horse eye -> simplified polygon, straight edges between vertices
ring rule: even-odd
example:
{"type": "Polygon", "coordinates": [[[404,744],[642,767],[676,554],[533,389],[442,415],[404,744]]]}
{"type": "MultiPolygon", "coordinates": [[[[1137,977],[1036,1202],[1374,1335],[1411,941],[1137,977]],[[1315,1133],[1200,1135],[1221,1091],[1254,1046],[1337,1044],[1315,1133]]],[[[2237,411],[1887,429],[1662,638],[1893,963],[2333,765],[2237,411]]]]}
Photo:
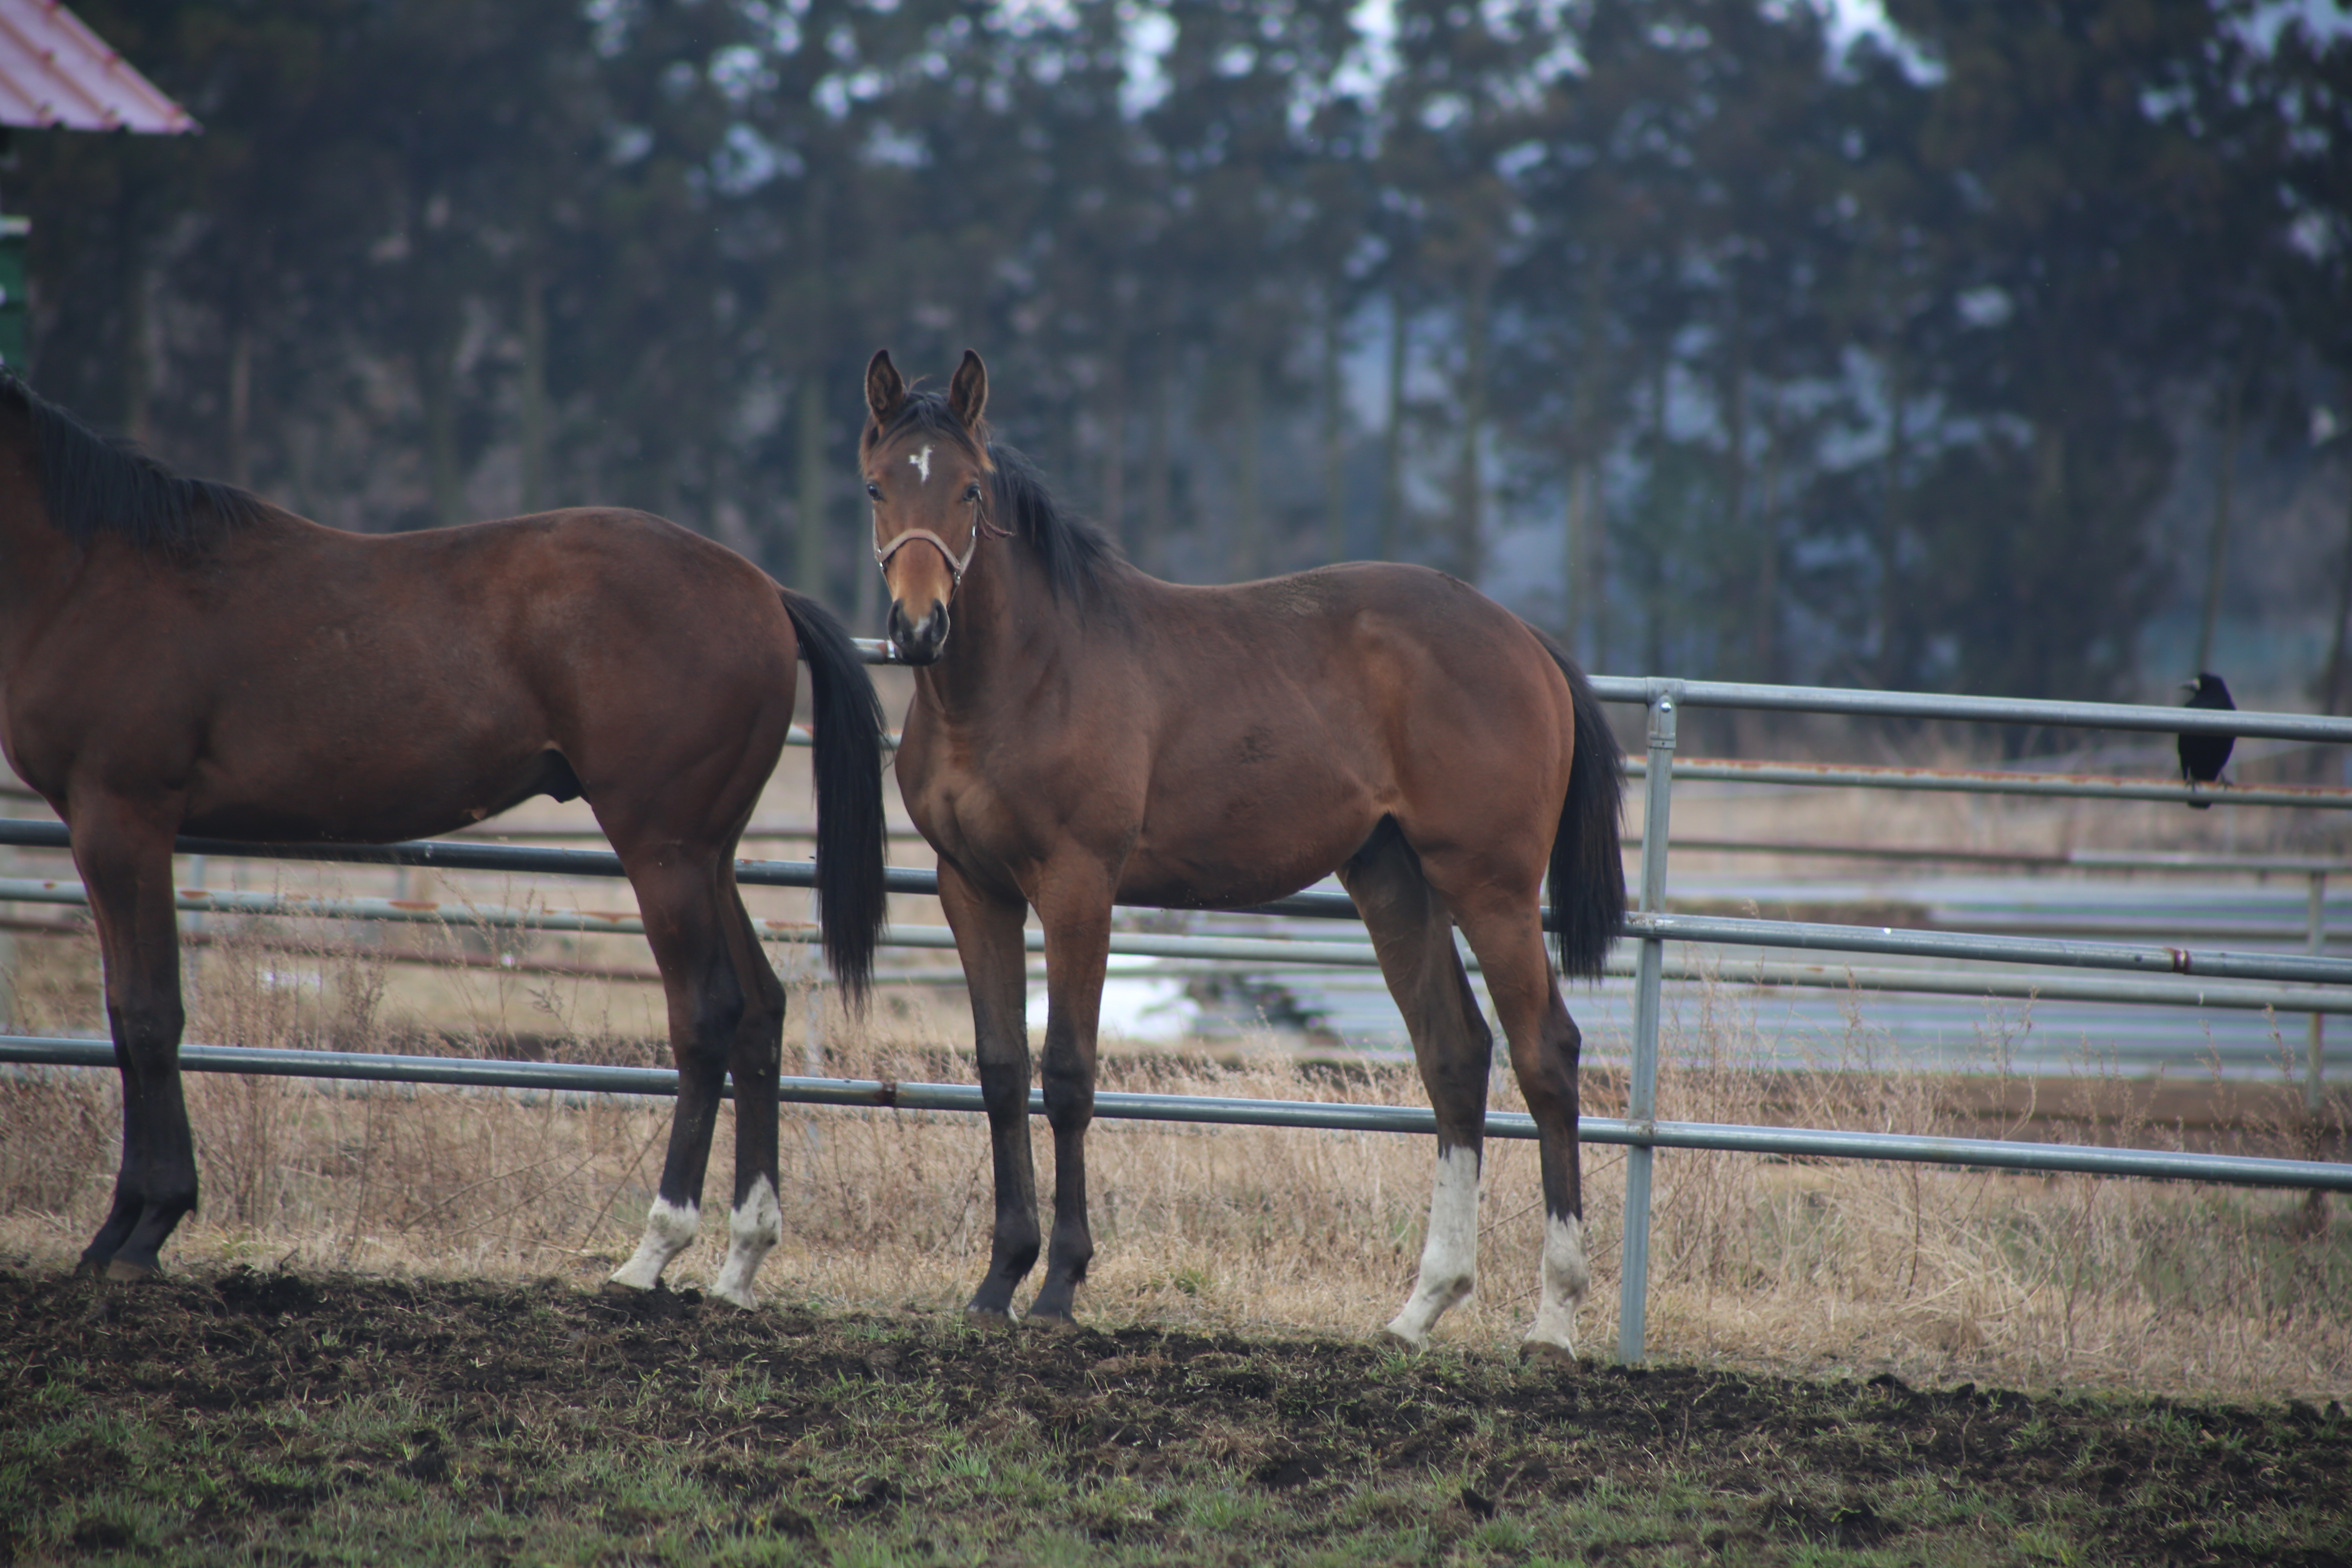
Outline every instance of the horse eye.
{"type": "Polygon", "coordinates": [[[882,497],[877,484],[868,482],[866,487],[866,493],[871,498],[878,500],[882,497]]]}
{"type": "Polygon", "coordinates": [[[964,499],[968,501],[977,502],[981,498],[981,489],[976,482],[968,487],[964,499]]]}

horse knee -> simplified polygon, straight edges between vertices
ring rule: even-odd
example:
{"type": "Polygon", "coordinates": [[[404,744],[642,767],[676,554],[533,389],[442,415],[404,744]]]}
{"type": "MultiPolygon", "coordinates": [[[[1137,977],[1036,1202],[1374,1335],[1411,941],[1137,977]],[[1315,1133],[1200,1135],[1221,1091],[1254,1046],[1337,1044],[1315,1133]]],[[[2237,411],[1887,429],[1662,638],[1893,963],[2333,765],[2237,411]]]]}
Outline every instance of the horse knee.
{"type": "Polygon", "coordinates": [[[1058,1132],[1086,1125],[1091,1119],[1094,1101],[1093,1074],[1084,1064],[1060,1053],[1049,1053],[1041,1070],[1041,1085],[1048,1123],[1058,1132]]]}
{"type": "Polygon", "coordinates": [[[126,1049],[135,1055],[171,1050],[180,1040],[184,1026],[184,1010],[177,994],[166,993],[132,1001],[108,1004],[108,1013],[113,1034],[126,1049]]]}
{"type": "Polygon", "coordinates": [[[1577,1076],[1580,1054],[1580,1036],[1572,1021],[1559,1014],[1536,1038],[1512,1041],[1511,1057],[1513,1068],[1531,1111],[1541,1118],[1549,1114],[1576,1115],[1579,1100],[1577,1076]]]}

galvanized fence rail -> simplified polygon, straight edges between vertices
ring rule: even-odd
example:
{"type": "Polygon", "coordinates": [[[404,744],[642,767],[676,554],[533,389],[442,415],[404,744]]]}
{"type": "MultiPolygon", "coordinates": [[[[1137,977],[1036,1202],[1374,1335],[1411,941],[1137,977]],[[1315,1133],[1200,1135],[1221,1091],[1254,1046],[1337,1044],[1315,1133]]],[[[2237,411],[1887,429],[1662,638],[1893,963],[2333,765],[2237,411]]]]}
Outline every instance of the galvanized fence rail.
{"type": "MultiPolygon", "coordinates": [[[[2096,1146],[1587,1116],[1580,1119],[1579,1138],[1594,1143],[1811,1157],[1916,1163],[1970,1168],[2119,1176],[2295,1190],[2352,1193],[2352,1164],[2096,1146]]],[[[664,1097],[677,1094],[675,1069],[442,1057],[185,1045],[180,1065],[190,1071],[442,1087],[664,1097]]],[[[1094,1115],[1108,1120],[1434,1135],[1435,1114],[1424,1107],[1103,1091],[1096,1095],[1094,1115]]],[[[913,1112],[983,1113],[982,1090],[976,1085],[785,1076],[779,1082],[785,1103],[913,1112]]],[[[0,1066],[112,1067],[115,1059],[110,1043],[64,1037],[0,1037],[0,1066]]],[[[1488,1137],[1532,1141],[1538,1134],[1530,1115],[1489,1110],[1484,1130],[1488,1137]]],[[[1030,1089],[1031,1113],[1045,1114],[1042,1089],[1030,1089]]]]}
{"type": "MultiPolygon", "coordinates": [[[[1630,770],[1644,781],[1640,896],[1623,933],[1635,941],[1635,1012],[1628,1118],[1585,1120],[1586,1137],[1628,1147],[1619,1357],[1643,1359],[1654,1151],[1661,1146],[1922,1162],[1998,1169],[2073,1171],[2352,1192],[2352,1165],[2025,1143],[1661,1121],[1656,1113],[1658,1039],[1666,942],[1876,953],[2217,979],[2341,985],[2352,981],[2352,960],[2289,955],[1666,914],[1664,909],[1672,790],[1675,778],[1720,777],[1745,782],[2095,796],[2338,808],[2352,805],[2352,791],[2284,788],[2196,790],[2147,781],[1799,764],[1675,763],[1678,711],[1685,704],[1733,709],[2352,742],[2352,721],[2301,715],[1594,677],[1604,700],[1642,703],[1648,714],[1645,755],[1630,770]]],[[[602,852],[431,841],[381,847],[267,847],[183,839],[181,852],[529,873],[619,876],[618,857],[602,852]]],[[[187,1047],[184,1060],[200,1070],[296,1072],[418,1081],[491,1083],[483,1072],[530,1075],[636,1073],[625,1092],[656,1093],[659,1069],[590,1068],[408,1058],[278,1053],[276,1065],[235,1047],[187,1047]]],[[[1400,1108],[1108,1095],[1097,1098],[1097,1114],[1196,1121],[1433,1131],[1433,1116],[1400,1108]]],[[[1354,944],[1120,934],[1128,952],[1257,962],[1359,962],[1354,944]]],[[[814,1103],[893,1104],[908,1109],[978,1110],[978,1089],[792,1079],[793,1099],[814,1103]]],[[[0,1039],[0,1061],[110,1064],[111,1047],[94,1042],[0,1039]]],[[[807,862],[740,862],[738,879],[749,886],[811,887],[814,868],[807,862]]],[[[1345,894],[1305,893],[1245,912],[1354,919],[1345,894]]],[[[2185,1001],[2181,989],[2147,981],[2108,981],[2109,1000],[2158,1003],[2185,1001]]],[[[507,911],[488,916],[412,909],[411,918],[478,923],[554,921],[562,911],[507,911]]],[[[0,843],[65,847],[65,829],[58,824],[0,824],[0,843]]],[[[347,913],[373,900],[275,900],[269,912],[347,913]]],[[[633,917],[568,915],[557,929],[620,932],[635,928],[633,917]]],[[[2315,1102],[2321,1081],[2319,1012],[2339,1010],[2310,997],[2315,1025],[2305,1088],[2315,1102]]],[[[935,895],[934,875],[893,868],[891,891],[935,895]]],[[[1489,1120],[1495,1136],[1532,1135],[1500,1115],[1489,1120]]],[[[193,907],[259,909],[212,893],[193,907]]],[[[884,645],[866,643],[868,663],[896,663],[884,645]]],[[[934,945],[944,933],[908,931],[912,945],[934,945]]],[[[80,891],[51,883],[58,902],[80,891]]],[[[0,884],[0,901],[21,895],[0,884]]]]}

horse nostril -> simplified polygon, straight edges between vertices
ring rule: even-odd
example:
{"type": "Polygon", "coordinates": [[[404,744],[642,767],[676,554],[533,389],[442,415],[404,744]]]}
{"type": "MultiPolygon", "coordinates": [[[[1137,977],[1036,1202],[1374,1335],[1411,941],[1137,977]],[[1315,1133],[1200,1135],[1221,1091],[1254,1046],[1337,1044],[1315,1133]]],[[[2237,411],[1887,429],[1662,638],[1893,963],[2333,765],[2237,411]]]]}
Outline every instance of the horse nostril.
{"type": "Polygon", "coordinates": [[[947,635],[949,620],[946,605],[936,604],[919,619],[910,621],[901,603],[893,602],[887,622],[889,639],[901,656],[912,663],[928,664],[935,658],[947,635]]]}

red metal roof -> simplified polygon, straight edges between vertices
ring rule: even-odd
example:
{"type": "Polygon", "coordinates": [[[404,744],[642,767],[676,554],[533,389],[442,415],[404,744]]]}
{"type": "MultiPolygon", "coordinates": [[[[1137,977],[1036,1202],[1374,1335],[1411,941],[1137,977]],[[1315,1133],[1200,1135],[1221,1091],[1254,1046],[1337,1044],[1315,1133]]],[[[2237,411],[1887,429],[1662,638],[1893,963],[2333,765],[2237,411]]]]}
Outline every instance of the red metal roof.
{"type": "Polygon", "coordinates": [[[0,0],[0,126],[171,134],[197,132],[201,128],[185,110],[160,91],[57,0],[0,0]]]}

